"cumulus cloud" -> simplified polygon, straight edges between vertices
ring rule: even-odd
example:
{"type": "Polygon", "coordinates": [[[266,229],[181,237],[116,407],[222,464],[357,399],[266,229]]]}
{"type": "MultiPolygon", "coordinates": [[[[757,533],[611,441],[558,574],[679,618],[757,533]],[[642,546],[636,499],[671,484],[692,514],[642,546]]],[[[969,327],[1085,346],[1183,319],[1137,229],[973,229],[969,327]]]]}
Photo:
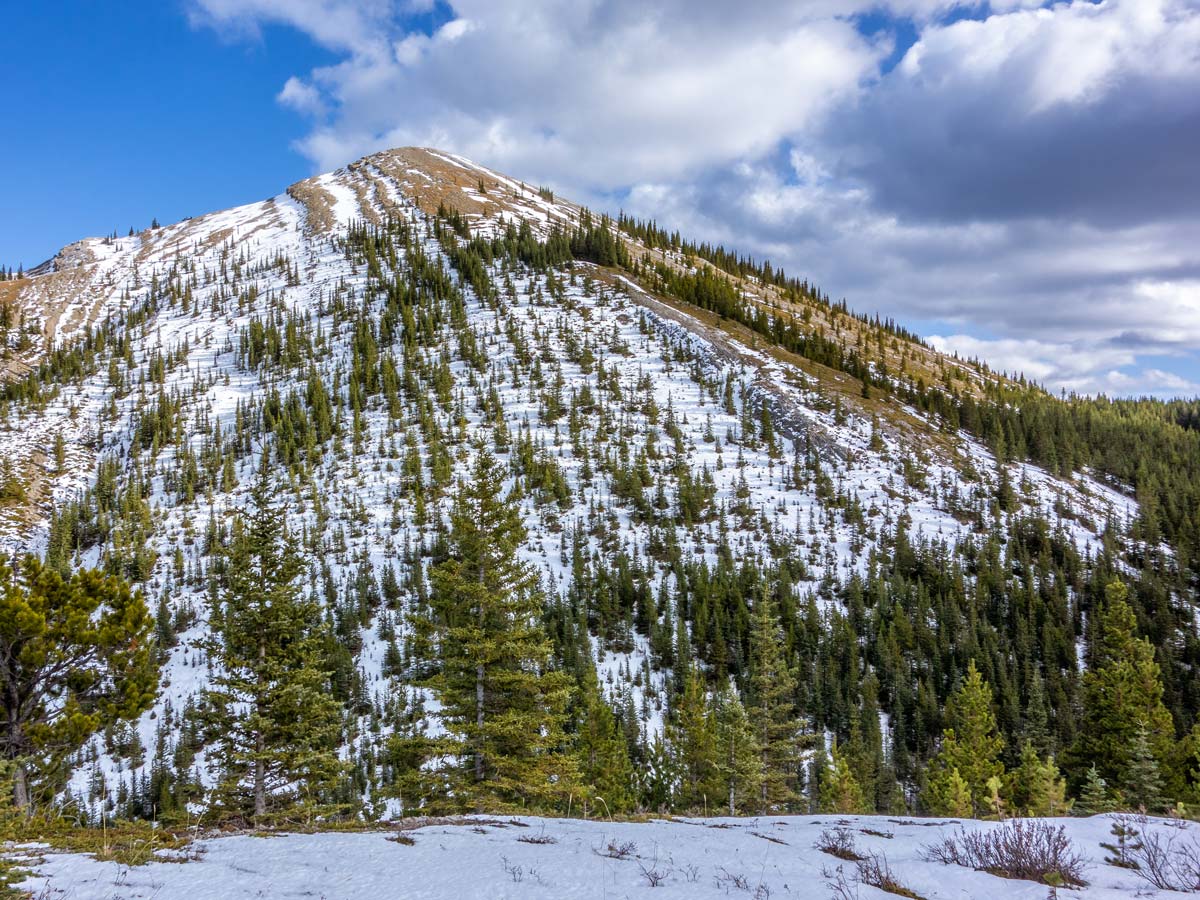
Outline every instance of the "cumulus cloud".
{"type": "Polygon", "coordinates": [[[871,184],[878,205],[906,216],[961,220],[1050,216],[1104,223],[1148,221],[1193,213],[1200,190],[1200,168],[1193,162],[1200,136],[1200,7],[1189,0],[1111,0],[1098,4],[1077,0],[1069,4],[926,27],[892,73],[878,84],[828,138],[835,142],[843,173],[871,184]]]}
{"type": "Polygon", "coordinates": [[[276,98],[281,104],[302,113],[315,116],[324,113],[325,107],[320,94],[312,85],[308,84],[293,75],[285,83],[283,88],[278,94],[276,98]]]}
{"type": "Polygon", "coordinates": [[[291,26],[305,33],[322,46],[356,55],[370,54],[393,27],[392,22],[402,8],[392,0],[196,0],[189,6],[189,16],[194,25],[211,27],[220,32],[237,36],[259,38],[261,24],[281,24],[291,26]]]}
{"type": "Polygon", "coordinates": [[[296,146],[323,170],[386,146],[439,145],[603,208],[621,207],[702,237],[770,257],[859,308],[929,325],[954,347],[1057,386],[1088,390],[1190,392],[1197,373],[1191,349],[1200,344],[1200,181],[1200,0],[792,0],[746,0],[734,10],[715,0],[450,0],[192,0],[192,21],[230,35],[254,37],[267,23],[293,26],[342,56],[337,64],[293,75],[279,91],[279,102],[310,118],[310,129],[296,146]],[[906,29],[916,41],[896,49],[906,29]]]}

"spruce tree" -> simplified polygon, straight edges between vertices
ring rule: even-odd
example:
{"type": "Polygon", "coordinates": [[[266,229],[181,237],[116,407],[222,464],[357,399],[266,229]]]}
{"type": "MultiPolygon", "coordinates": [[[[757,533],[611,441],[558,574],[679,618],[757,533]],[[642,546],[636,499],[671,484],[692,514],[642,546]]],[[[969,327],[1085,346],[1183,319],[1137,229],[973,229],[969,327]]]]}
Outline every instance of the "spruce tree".
{"type": "Polygon", "coordinates": [[[1131,808],[1152,812],[1159,811],[1164,805],[1162,778],[1158,763],[1151,748],[1148,730],[1142,725],[1135,733],[1133,745],[1130,749],[1130,759],[1123,783],[1124,789],[1124,800],[1131,808]]]}
{"type": "Polygon", "coordinates": [[[1163,702],[1163,681],[1150,641],[1136,637],[1136,619],[1127,599],[1128,593],[1124,584],[1114,580],[1106,588],[1104,605],[1099,614],[1095,643],[1087,672],[1083,676],[1083,717],[1069,761],[1074,771],[1084,771],[1093,765],[1110,786],[1123,792],[1128,792],[1134,750],[1142,729],[1151,754],[1160,766],[1169,756],[1174,740],[1174,728],[1171,716],[1163,702]]]}
{"type": "Polygon", "coordinates": [[[1088,770],[1085,776],[1082,789],[1078,801],[1075,805],[1075,811],[1087,815],[1094,815],[1112,811],[1115,807],[1106,782],[1100,775],[1096,766],[1092,765],[1088,770]]]}
{"type": "Polygon", "coordinates": [[[551,642],[542,623],[543,601],[535,571],[517,556],[526,534],[519,507],[502,497],[503,470],[487,448],[478,448],[469,479],[457,489],[450,516],[449,556],[432,570],[433,591],[428,611],[415,614],[413,627],[428,635],[441,668],[429,680],[441,703],[440,717],[449,736],[442,743],[439,763],[458,805],[480,811],[490,808],[523,808],[550,809],[567,799],[575,788],[576,760],[565,751],[564,727],[571,680],[566,673],[551,669],[551,642]]]}
{"type": "Polygon", "coordinates": [[[220,666],[207,696],[206,717],[215,745],[210,757],[219,773],[218,802],[232,812],[247,812],[256,819],[301,802],[311,811],[322,802],[343,768],[337,753],[341,727],[341,706],[332,694],[325,652],[329,638],[319,603],[297,584],[305,569],[293,535],[286,529],[283,513],[270,502],[275,489],[264,469],[253,489],[251,513],[238,517],[226,555],[225,585],[211,619],[214,631],[207,647],[220,666]]]}
{"type": "Polygon", "coordinates": [[[716,745],[715,780],[727,800],[729,815],[734,817],[743,805],[756,797],[762,774],[762,761],[749,718],[741,701],[732,689],[726,687],[714,693],[711,706],[711,714],[714,721],[716,745]]]}
{"type": "Polygon", "coordinates": [[[862,701],[858,714],[851,726],[851,731],[845,749],[854,776],[862,790],[865,804],[864,812],[873,812],[891,803],[894,795],[894,778],[887,770],[880,722],[878,700],[878,679],[872,671],[863,678],[861,686],[862,701]]]}
{"type": "Polygon", "coordinates": [[[808,779],[806,796],[809,812],[820,812],[822,790],[831,776],[830,763],[824,740],[819,738],[808,762],[808,779]]]}
{"type": "Polygon", "coordinates": [[[971,799],[971,811],[976,814],[987,809],[991,792],[988,787],[989,779],[1003,774],[1004,768],[998,757],[1005,743],[998,733],[992,707],[992,691],[971,660],[966,675],[947,703],[947,727],[943,732],[940,749],[928,765],[923,801],[931,812],[942,815],[963,815],[946,807],[952,802],[957,805],[958,779],[965,783],[971,799]]]}
{"type": "Polygon", "coordinates": [[[787,665],[783,632],[778,620],[777,608],[772,593],[763,585],[752,613],[750,637],[750,671],[748,712],[762,763],[758,808],[760,814],[792,808],[798,800],[798,778],[802,745],[799,720],[795,708],[795,680],[787,665]]]}

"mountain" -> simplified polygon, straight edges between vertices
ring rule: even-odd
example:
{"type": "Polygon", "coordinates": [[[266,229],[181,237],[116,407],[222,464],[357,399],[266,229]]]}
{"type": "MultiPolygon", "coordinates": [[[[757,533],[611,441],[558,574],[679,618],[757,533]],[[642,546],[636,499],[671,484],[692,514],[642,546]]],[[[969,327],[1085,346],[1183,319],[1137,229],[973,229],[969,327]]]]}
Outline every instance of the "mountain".
{"type": "MultiPolygon", "coordinates": [[[[162,687],[151,709],[92,738],[51,781],[60,800],[94,819],[103,809],[147,817],[200,806],[219,777],[205,721],[206,693],[223,671],[212,620],[228,583],[228,549],[263,472],[303,553],[305,593],[318,599],[333,642],[324,657],[342,713],[338,752],[347,765],[336,799],[373,817],[411,811],[396,734],[441,735],[437,686],[425,677],[439,662],[413,621],[430,603],[432,569],[446,558],[449,512],[483,447],[496,456],[526,532],[518,553],[539,577],[553,662],[584,693],[594,673],[638,776],[631,805],[686,808],[678,776],[689,679],[700,679],[703,706],[731,687],[756,710],[754,612],[767,609],[791,683],[784,693],[805,740],[791,788],[817,796],[809,764],[840,745],[871,810],[914,807],[971,660],[985,676],[1008,770],[1018,769],[1024,744],[1062,760],[1073,792],[1093,760],[1079,747],[1088,694],[1083,672],[1099,647],[1095,615],[1113,578],[1126,580],[1137,631],[1153,645],[1173,734],[1154,759],[1173,798],[1192,790],[1186,737],[1200,708],[1192,569],[1200,450],[1187,405],[1061,398],[975,362],[943,356],[896,323],[853,313],[816,286],[723,248],[694,244],[649,222],[607,218],[447,152],[410,148],[376,154],[259,202],[128,235],[81,240],[18,280],[0,281],[0,550],[38,553],[57,571],[98,567],[140,587],[156,616],[162,687]]],[[[576,734],[588,717],[572,706],[566,732],[576,734]]]]}

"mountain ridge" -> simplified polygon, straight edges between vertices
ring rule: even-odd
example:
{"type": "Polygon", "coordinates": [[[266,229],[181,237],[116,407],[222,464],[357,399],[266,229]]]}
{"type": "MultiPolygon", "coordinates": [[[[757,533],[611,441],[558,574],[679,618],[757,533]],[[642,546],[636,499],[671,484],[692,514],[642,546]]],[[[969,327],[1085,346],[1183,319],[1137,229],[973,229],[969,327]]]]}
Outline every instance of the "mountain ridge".
{"type": "MultiPolygon", "coordinates": [[[[974,648],[991,641],[988,675],[1003,698],[1043,678],[1058,742],[1070,738],[1095,584],[1164,549],[1162,536],[1135,533],[1153,496],[1070,460],[1042,469],[1020,452],[1008,417],[1030,387],[936,352],[893,324],[854,315],[807,283],[622,216],[615,221],[468,161],[430,149],[400,148],[294,184],[277,196],[127,236],[84,239],[20,281],[2,283],[8,380],[0,397],[0,550],[44,554],[57,567],[98,566],[135,582],[157,608],[164,680],[159,702],[130,729],[94,738],[73,760],[58,797],[93,817],[106,807],[143,815],[152,803],[197,804],[214,779],[195,715],[215,670],[207,621],[222,582],[222,548],[265,460],[307,554],[306,586],[322,600],[339,641],[335,687],[347,710],[340,753],[357,774],[352,794],[373,815],[400,813],[388,740],[400,727],[436,730],[436,698],[409,675],[420,663],[406,617],[426,600],[428,571],[440,550],[449,503],[479,445],[495,449],[529,533],[520,556],[539,573],[562,666],[593,666],[634,754],[646,763],[668,730],[682,673],[693,659],[716,689],[723,678],[746,687],[749,615],[760,580],[777,591],[793,664],[810,675],[797,700],[813,732],[848,738],[864,677],[885,678],[882,717],[936,716],[928,697],[947,697],[974,648]],[[938,410],[965,416],[981,408],[1000,425],[988,442],[938,410]],[[879,628],[910,633],[891,640],[913,674],[886,673],[879,628]],[[858,642],[865,658],[837,664],[825,655],[858,642]],[[1019,595],[1030,606],[1029,623],[1005,615],[1019,595]],[[1047,646],[1024,647],[1026,626],[1047,646]]],[[[920,759],[928,738],[884,728],[879,744],[920,759]]],[[[919,766],[901,758],[897,776],[912,792],[919,766]]],[[[1183,731],[1191,714],[1187,687],[1174,687],[1183,731]]],[[[1024,726],[1007,698],[1005,726],[1016,739],[1024,726]]],[[[1157,637],[1174,642],[1173,618],[1157,637]]]]}

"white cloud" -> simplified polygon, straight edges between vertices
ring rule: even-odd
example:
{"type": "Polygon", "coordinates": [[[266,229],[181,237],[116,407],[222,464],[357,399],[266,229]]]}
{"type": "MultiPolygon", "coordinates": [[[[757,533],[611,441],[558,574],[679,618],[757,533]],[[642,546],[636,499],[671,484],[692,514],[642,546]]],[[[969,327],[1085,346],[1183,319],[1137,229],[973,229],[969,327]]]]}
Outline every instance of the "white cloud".
{"type": "Polygon", "coordinates": [[[961,91],[965,82],[991,89],[996,79],[1004,80],[1005,93],[1031,115],[1060,103],[1073,104],[1094,102],[1119,86],[1122,79],[1138,75],[1192,79],[1200,72],[1200,55],[1195,51],[1200,37],[1200,17],[1189,13],[1188,4],[1172,0],[1108,0],[1099,4],[1078,0],[1050,8],[1029,9],[979,20],[961,20],[948,25],[927,27],[899,65],[900,73],[927,89],[961,91]]]}
{"type": "Polygon", "coordinates": [[[391,0],[191,0],[189,15],[194,23],[237,35],[258,36],[261,24],[276,23],[289,25],[305,33],[318,43],[329,48],[355,54],[376,52],[382,38],[390,28],[398,6],[391,0]]]}
{"type": "Polygon", "coordinates": [[[1108,372],[1132,365],[1135,361],[1134,355],[1127,351],[1110,348],[1097,349],[1069,342],[1059,342],[1030,339],[983,339],[964,334],[931,335],[928,342],[940,351],[971,360],[984,359],[994,369],[1015,376],[1021,375],[1039,382],[1060,386],[1074,387],[1095,377],[1097,372],[1108,372]]]}
{"type": "Polygon", "coordinates": [[[288,79],[276,99],[283,105],[307,115],[319,115],[326,110],[320,94],[315,88],[293,75],[288,79]]]}
{"type": "MultiPolygon", "coordinates": [[[[384,147],[412,144],[441,146],[597,206],[622,207],[693,235],[771,257],[860,309],[996,337],[975,348],[1001,368],[1015,367],[1054,386],[1119,390],[1191,390],[1192,379],[1141,364],[1145,356],[1175,355],[1183,368],[1200,340],[1200,174],[1194,158],[1200,139],[1200,6],[1199,0],[990,0],[747,0],[736,8],[710,0],[451,0],[453,16],[430,34],[405,30],[403,13],[432,11],[430,0],[192,0],[193,20],[235,35],[255,35],[263,23],[289,24],[342,55],[339,63],[289,78],[278,101],[314,119],[298,147],[323,170],[384,147]],[[911,18],[920,36],[892,72],[881,72],[895,35],[860,33],[851,14],[882,10],[911,18]]],[[[965,333],[943,338],[965,348],[965,333]]]]}

